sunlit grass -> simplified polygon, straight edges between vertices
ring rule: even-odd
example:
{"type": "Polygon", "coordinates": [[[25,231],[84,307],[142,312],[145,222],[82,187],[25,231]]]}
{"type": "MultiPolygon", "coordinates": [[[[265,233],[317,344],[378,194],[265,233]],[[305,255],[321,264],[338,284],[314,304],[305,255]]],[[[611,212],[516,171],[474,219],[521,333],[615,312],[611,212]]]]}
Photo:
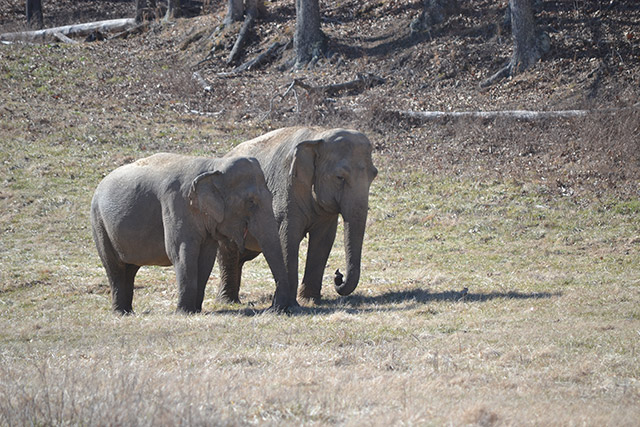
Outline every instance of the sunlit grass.
{"type": "MultiPolygon", "coordinates": [[[[640,416],[640,370],[638,336],[640,329],[640,208],[638,202],[565,197],[549,191],[543,182],[442,175],[396,163],[376,152],[374,160],[381,172],[372,187],[361,282],[353,296],[339,298],[331,287],[333,271],[344,266],[341,228],[326,270],[322,303],[307,303],[291,316],[267,313],[274,284],[262,257],[245,265],[240,305],[224,305],[214,300],[219,275],[216,266],[206,291],[203,315],[174,315],[178,294],[171,268],[147,267],[138,274],[134,299],[135,316],[123,317],[112,315],[107,280],[92,242],[88,214],[92,192],[103,176],[117,166],[160,150],[203,155],[220,154],[261,129],[240,127],[233,133],[224,133],[208,118],[186,115],[170,101],[146,110],[131,110],[119,96],[91,97],[83,107],[40,93],[42,105],[17,101],[53,77],[46,66],[29,78],[24,73],[31,55],[78,70],[67,54],[86,66],[90,82],[104,70],[89,52],[23,47],[2,64],[13,85],[0,94],[0,142],[0,414],[1,424],[378,424],[462,424],[467,423],[632,425],[640,416]]],[[[54,80],[59,92],[83,99],[72,80],[54,80]]],[[[116,86],[124,81],[111,77],[104,84],[116,86]]]]}

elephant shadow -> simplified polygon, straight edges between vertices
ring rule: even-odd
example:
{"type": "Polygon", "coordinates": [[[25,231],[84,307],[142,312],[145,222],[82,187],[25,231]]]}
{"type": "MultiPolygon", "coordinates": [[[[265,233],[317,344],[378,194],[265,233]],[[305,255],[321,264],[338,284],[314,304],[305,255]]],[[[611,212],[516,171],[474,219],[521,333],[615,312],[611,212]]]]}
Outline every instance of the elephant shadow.
{"type": "MultiPolygon", "coordinates": [[[[414,309],[419,305],[436,302],[482,303],[497,299],[512,300],[532,300],[547,299],[562,296],[562,292],[523,292],[517,291],[495,292],[469,292],[465,289],[461,291],[453,290],[434,292],[427,289],[417,287],[412,289],[397,291],[389,291],[379,295],[370,296],[359,294],[343,297],[326,298],[312,306],[302,306],[288,313],[290,315],[307,315],[330,314],[341,311],[352,314],[380,311],[402,311],[414,309]]],[[[235,310],[220,310],[213,313],[233,313],[248,316],[254,316],[267,312],[266,308],[257,310],[250,307],[246,307],[235,310]]]]}

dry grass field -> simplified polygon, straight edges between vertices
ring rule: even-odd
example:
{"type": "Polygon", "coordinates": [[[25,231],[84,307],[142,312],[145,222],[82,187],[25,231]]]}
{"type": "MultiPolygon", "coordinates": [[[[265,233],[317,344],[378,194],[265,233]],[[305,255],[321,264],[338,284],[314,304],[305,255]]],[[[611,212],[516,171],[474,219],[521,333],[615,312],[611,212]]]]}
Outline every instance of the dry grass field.
{"type": "MultiPolygon", "coordinates": [[[[590,425],[631,426],[640,424],[640,246],[639,155],[640,111],[632,109],[623,113],[549,123],[463,122],[422,125],[376,120],[376,105],[358,117],[329,114],[318,105],[314,114],[285,113],[260,122],[253,103],[229,99],[221,116],[196,114],[189,110],[213,105],[183,66],[175,34],[189,33],[177,24],[130,40],[74,45],[0,45],[0,425],[590,425]],[[91,194],[102,177],[117,166],[157,151],[216,156],[247,138],[298,121],[363,129],[377,146],[373,158],[380,172],[372,187],[360,285],[351,297],[338,297],[331,287],[333,270],[345,267],[339,234],[327,268],[322,302],[284,316],[266,311],[275,286],[263,258],[246,265],[240,305],[222,305],[214,299],[219,274],[216,266],[209,282],[202,315],[176,315],[177,291],[172,268],[142,268],[136,280],[133,317],[112,314],[107,280],[91,238],[88,214],[91,194]]],[[[634,87],[623,86],[616,92],[621,104],[633,99],[634,87]]],[[[217,81],[227,91],[247,78],[217,81]]],[[[256,103],[263,108],[270,98],[256,94],[256,103]]],[[[525,91],[536,90],[536,84],[519,80],[525,91]]],[[[510,97],[518,82],[507,82],[510,97]]],[[[610,97],[594,101],[610,106],[610,97]]]]}

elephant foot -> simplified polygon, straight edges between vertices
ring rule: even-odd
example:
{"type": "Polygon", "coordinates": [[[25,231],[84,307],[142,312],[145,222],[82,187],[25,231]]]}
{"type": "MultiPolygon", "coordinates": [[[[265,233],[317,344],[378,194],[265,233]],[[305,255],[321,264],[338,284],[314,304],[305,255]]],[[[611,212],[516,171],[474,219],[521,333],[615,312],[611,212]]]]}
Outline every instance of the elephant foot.
{"type": "Polygon", "coordinates": [[[226,304],[240,304],[241,302],[238,296],[231,296],[224,293],[221,293],[217,295],[216,300],[221,303],[226,304]]]}
{"type": "Polygon", "coordinates": [[[321,295],[319,289],[317,290],[307,287],[305,287],[303,283],[299,292],[299,298],[300,298],[306,301],[312,302],[318,304],[321,300],[321,295]]]}
{"type": "Polygon", "coordinates": [[[287,296],[277,295],[277,292],[272,299],[272,303],[270,309],[277,311],[284,311],[292,309],[300,306],[295,298],[291,298],[287,296]]]}
{"type": "Polygon", "coordinates": [[[182,306],[178,306],[176,310],[177,315],[178,314],[185,314],[187,315],[200,313],[201,312],[201,308],[195,307],[182,306]]]}
{"type": "Polygon", "coordinates": [[[293,301],[295,302],[284,305],[276,304],[275,302],[271,305],[267,311],[276,313],[281,314],[293,314],[299,312],[301,308],[297,301],[293,301]]]}

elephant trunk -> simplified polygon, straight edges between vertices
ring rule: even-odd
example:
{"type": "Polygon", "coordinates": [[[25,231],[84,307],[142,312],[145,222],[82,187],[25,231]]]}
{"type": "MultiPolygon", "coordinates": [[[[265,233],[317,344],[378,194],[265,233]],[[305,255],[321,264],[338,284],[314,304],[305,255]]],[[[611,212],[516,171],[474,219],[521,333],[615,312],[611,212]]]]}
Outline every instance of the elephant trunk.
{"type": "Polygon", "coordinates": [[[351,294],[356,288],[359,282],[361,265],[361,257],[366,221],[367,211],[366,206],[363,210],[364,216],[350,221],[348,217],[342,217],[345,219],[344,226],[344,242],[347,267],[346,274],[346,279],[337,269],[334,279],[335,289],[339,295],[344,296],[351,294]]]}
{"type": "Polygon", "coordinates": [[[296,305],[295,293],[292,300],[288,278],[278,231],[278,226],[270,206],[263,207],[260,213],[251,220],[248,225],[248,232],[252,234],[257,240],[276,282],[276,289],[271,307],[279,311],[296,305]]]}

